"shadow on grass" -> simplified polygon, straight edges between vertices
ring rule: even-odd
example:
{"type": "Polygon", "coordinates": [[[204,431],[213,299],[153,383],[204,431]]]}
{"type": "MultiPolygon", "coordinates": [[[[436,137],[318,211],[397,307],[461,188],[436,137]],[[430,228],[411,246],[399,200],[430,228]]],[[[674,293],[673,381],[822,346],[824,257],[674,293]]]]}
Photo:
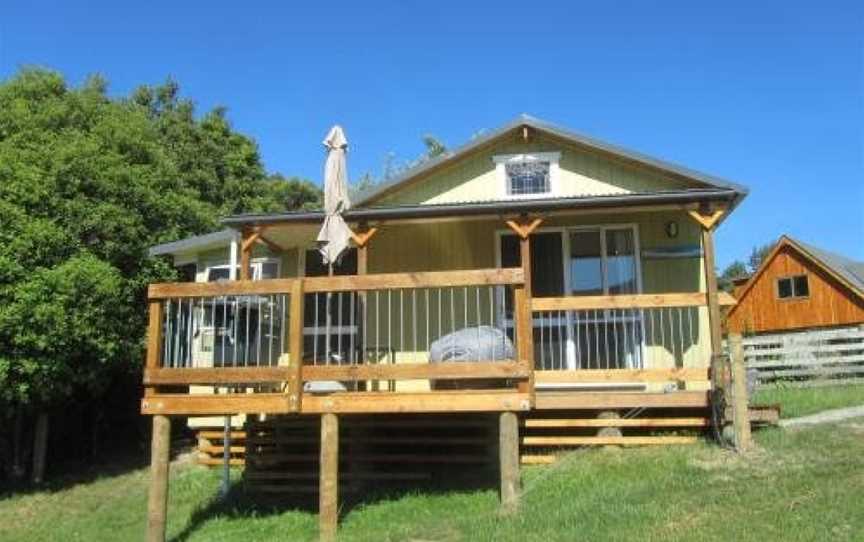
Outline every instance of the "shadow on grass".
{"type": "MultiPolygon", "coordinates": [[[[183,530],[170,538],[169,542],[185,542],[206,523],[217,518],[242,519],[261,518],[293,511],[316,515],[318,508],[317,494],[293,495],[271,495],[249,492],[242,481],[234,481],[227,496],[216,495],[206,504],[193,513],[183,530]]],[[[445,472],[435,472],[429,481],[381,485],[367,484],[347,494],[344,499],[340,493],[340,517],[344,517],[353,510],[382,502],[396,500],[406,496],[419,494],[442,495],[457,492],[498,490],[498,474],[488,469],[477,470],[452,468],[445,472]]]]}

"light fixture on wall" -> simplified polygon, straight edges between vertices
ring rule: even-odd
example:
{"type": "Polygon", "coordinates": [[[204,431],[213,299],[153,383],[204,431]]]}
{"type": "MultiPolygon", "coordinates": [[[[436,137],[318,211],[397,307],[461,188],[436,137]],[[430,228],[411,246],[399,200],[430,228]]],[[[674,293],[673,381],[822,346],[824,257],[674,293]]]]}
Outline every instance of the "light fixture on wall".
{"type": "Polygon", "coordinates": [[[679,224],[675,221],[670,221],[665,224],[665,229],[666,235],[670,238],[677,238],[679,231],[679,224]]]}

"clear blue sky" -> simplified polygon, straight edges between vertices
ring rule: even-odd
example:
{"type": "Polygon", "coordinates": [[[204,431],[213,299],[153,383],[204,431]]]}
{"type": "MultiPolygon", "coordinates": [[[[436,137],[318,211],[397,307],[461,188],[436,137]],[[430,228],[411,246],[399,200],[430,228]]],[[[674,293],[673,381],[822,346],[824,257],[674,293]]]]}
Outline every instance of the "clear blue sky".
{"type": "Polygon", "coordinates": [[[107,76],[112,94],[125,94],[141,83],[161,83],[170,74],[202,110],[225,104],[235,127],[257,139],[267,170],[319,180],[322,161],[321,140],[332,123],[342,123],[352,144],[348,171],[355,178],[367,170],[378,174],[388,151],[407,159],[421,153],[420,136],[430,132],[452,146],[525,112],[599,138],[748,185],[752,195],[718,232],[719,264],[748,255],[751,247],[786,233],[864,261],[864,2],[525,2],[391,2],[117,2],[107,2],[8,2],[0,12],[0,77],[6,78],[22,65],[36,64],[58,69],[77,85],[91,72],[107,76]]]}

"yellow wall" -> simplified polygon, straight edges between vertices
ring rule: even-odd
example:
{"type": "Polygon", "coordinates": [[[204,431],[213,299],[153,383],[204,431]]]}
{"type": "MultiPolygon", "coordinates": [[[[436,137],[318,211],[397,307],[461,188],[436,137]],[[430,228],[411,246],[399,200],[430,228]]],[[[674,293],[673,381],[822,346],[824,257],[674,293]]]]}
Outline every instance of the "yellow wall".
{"type": "Polygon", "coordinates": [[[378,205],[466,202],[501,199],[503,192],[502,183],[495,173],[494,155],[530,152],[561,152],[559,191],[553,196],[580,196],[618,194],[680,188],[686,186],[683,181],[664,176],[652,171],[600,156],[596,153],[538,136],[527,144],[519,140],[503,141],[492,148],[459,161],[441,170],[408,185],[374,203],[378,205]]]}

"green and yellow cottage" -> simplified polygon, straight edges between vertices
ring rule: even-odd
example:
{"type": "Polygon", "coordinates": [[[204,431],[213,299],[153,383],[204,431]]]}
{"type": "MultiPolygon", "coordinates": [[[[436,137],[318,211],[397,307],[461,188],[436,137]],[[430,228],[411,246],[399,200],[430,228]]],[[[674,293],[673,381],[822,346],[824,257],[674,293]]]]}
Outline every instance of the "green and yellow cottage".
{"type": "MultiPolygon", "coordinates": [[[[198,425],[221,424],[222,415],[245,420],[247,471],[253,470],[253,432],[266,426],[314,421],[319,501],[324,535],[335,529],[336,498],[339,487],[339,436],[354,419],[364,419],[367,426],[404,417],[422,425],[424,417],[445,425],[479,417],[494,418],[495,430],[490,445],[500,466],[502,502],[515,507],[519,462],[551,461],[558,446],[682,442],[711,425],[710,404],[723,384],[720,327],[720,307],[733,301],[717,292],[712,233],[748,193],[741,186],[574,133],[525,115],[358,197],[343,215],[353,232],[353,245],[332,270],[323,264],[315,242],[324,211],[228,216],[223,231],[153,247],[152,256],[170,256],[189,282],[150,285],[150,318],[142,413],[154,416],[154,485],[151,495],[151,531],[157,539],[164,524],[164,439],[170,416],[199,417],[198,425]]],[[[266,455],[267,443],[255,452],[266,455]]]]}

